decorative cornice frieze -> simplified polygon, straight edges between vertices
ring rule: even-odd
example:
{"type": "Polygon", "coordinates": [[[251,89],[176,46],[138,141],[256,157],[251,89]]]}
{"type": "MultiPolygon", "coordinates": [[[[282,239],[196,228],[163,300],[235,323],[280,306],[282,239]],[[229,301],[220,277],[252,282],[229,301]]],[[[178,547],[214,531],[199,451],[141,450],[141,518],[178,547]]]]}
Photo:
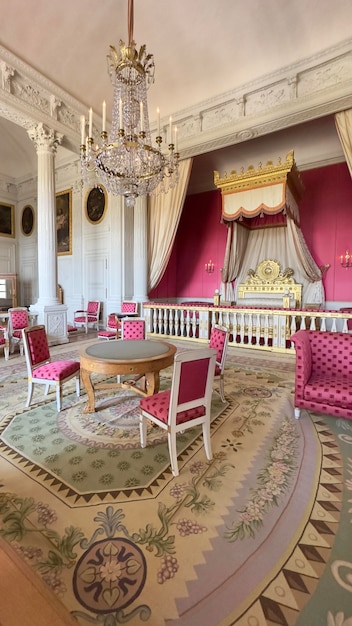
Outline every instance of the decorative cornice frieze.
{"type": "Polygon", "coordinates": [[[352,107],[352,39],[337,47],[311,59],[311,65],[307,60],[303,63],[288,67],[262,78],[258,82],[242,86],[240,90],[233,91],[201,104],[201,108],[197,115],[194,110],[184,111],[174,117],[178,132],[181,156],[185,158],[240,142],[255,137],[279,130],[352,107]]]}
{"type": "Polygon", "coordinates": [[[43,122],[64,136],[64,142],[66,147],[74,151],[79,151],[80,115],[85,112],[86,107],[51,81],[24,62],[4,47],[0,45],[0,71],[1,75],[0,86],[0,116],[20,125],[28,130],[35,123],[43,122]]]}
{"type": "MultiPolygon", "coordinates": [[[[348,108],[352,108],[352,38],[340,44],[300,62],[286,67],[209,100],[197,103],[191,108],[173,114],[173,119],[177,125],[181,159],[237,143],[348,108]]],[[[42,123],[62,135],[62,145],[74,153],[79,154],[80,136],[79,119],[86,107],[2,46],[0,46],[0,116],[20,125],[28,130],[35,124],[42,123]]],[[[165,133],[169,121],[162,120],[165,133]]],[[[151,123],[151,130],[155,132],[156,128],[151,123]]]]}

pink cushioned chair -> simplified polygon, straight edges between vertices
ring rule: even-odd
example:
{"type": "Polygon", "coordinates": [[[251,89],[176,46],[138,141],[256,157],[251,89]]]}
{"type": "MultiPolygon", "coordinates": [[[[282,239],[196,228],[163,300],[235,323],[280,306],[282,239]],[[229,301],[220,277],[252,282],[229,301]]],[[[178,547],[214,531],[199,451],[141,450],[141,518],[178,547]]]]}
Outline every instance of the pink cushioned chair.
{"type": "Polygon", "coordinates": [[[135,301],[123,301],[121,307],[121,312],[115,313],[110,313],[108,316],[106,329],[98,332],[98,338],[101,339],[110,340],[119,338],[121,331],[121,318],[128,317],[133,317],[138,315],[138,303],[135,301]]]}
{"type": "MultiPolygon", "coordinates": [[[[146,338],[145,322],[144,318],[127,318],[121,320],[121,340],[145,340],[146,338]]],[[[135,383],[143,377],[143,375],[138,375],[129,381],[131,382],[133,379],[134,383],[135,383]]],[[[121,382],[121,376],[117,374],[117,382],[121,382]]]]}
{"type": "Polygon", "coordinates": [[[229,337],[229,332],[227,328],[219,325],[214,325],[211,330],[209,345],[209,347],[215,349],[217,353],[216,360],[215,375],[214,380],[219,380],[219,391],[222,402],[225,403],[226,401],[224,393],[224,373],[229,337]]]}
{"type": "Polygon", "coordinates": [[[297,420],[300,416],[300,412],[302,408],[338,417],[352,419],[352,335],[348,333],[304,330],[300,330],[290,337],[294,344],[296,353],[295,384],[294,413],[297,420]]]}
{"type": "Polygon", "coordinates": [[[19,345],[20,355],[23,356],[23,350],[22,329],[29,326],[29,318],[27,309],[24,307],[16,307],[14,308],[9,308],[8,310],[9,318],[8,329],[10,352],[13,353],[15,344],[19,345]]]}
{"type": "Polygon", "coordinates": [[[145,322],[144,318],[138,318],[128,319],[121,319],[121,339],[126,340],[142,340],[146,339],[146,333],[145,322]]]}
{"type": "Polygon", "coordinates": [[[88,332],[88,327],[95,327],[98,332],[99,328],[99,323],[100,309],[101,303],[98,301],[89,301],[86,310],[78,310],[74,312],[74,318],[73,323],[75,327],[84,327],[86,335],[88,332]]]}
{"type": "Polygon", "coordinates": [[[80,397],[80,366],[79,362],[71,360],[67,361],[51,361],[46,332],[44,324],[23,329],[23,342],[28,374],[28,393],[26,407],[29,407],[32,399],[34,383],[45,384],[45,395],[47,395],[49,390],[50,385],[54,385],[56,389],[56,393],[57,411],[60,412],[62,403],[62,385],[74,377],[76,378],[76,396],[80,397]]]}
{"type": "Polygon", "coordinates": [[[126,300],[122,302],[121,308],[121,312],[115,314],[116,318],[117,330],[117,336],[120,336],[121,328],[121,319],[128,317],[134,317],[138,316],[138,302],[126,300]]]}
{"type": "Polygon", "coordinates": [[[142,449],[146,446],[147,420],[151,421],[161,428],[167,431],[168,437],[168,445],[172,472],[174,476],[178,476],[179,472],[177,458],[176,436],[178,432],[201,425],[206,455],[208,461],[212,459],[210,436],[210,424],[212,389],[214,377],[216,357],[216,351],[209,348],[204,348],[193,350],[186,350],[175,355],[171,389],[143,398],[140,402],[141,411],[140,420],[140,436],[142,449]]]}
{"type": "Polygon", "coordinates": [[[116,313],[110,313],[108,316],[106,329],[98,331],[98,339],[112,340],[118,338],[118,318],[116,313]]]}

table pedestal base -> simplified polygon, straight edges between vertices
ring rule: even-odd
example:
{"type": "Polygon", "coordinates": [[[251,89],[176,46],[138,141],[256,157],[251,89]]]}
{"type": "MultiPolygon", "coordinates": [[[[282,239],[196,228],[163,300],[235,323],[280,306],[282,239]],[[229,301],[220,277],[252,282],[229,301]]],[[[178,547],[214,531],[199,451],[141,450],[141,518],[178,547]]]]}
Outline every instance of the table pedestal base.
{"type": "Polygon", "coordinates": [[[159,372],[155,372],[142,374],[133,379],[127,379],[121,382],[113,382],[111,383],[105,382],[93,384],[91,378],[91,372],[81,368],[81,380],[87,393],[88,400],[83,411],[85,414],[99,411],[95,404],[95,390],[102,390],[127,389],[132,390],[143,397],[152,395],[159,391],[160,383],[160,377],[159,372]]]}

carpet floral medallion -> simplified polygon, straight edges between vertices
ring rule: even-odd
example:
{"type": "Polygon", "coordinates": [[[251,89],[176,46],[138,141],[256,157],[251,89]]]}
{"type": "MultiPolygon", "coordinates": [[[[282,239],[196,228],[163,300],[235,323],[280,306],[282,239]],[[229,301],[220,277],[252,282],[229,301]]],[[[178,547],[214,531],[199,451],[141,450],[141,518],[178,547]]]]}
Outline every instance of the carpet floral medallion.
{"type": "MultiPolygon", "coordinates": [[[[213,396],[211,434],[213,461],[206,461],[201,434],[197,429],[179,437],[179,477],[171,475],[167,446],[163,433],[150,425],[146,449],[140,449],[138,426],[138,397],[128,391],[102,392],[98,399],[99,411],[84,415],[85,396],[77,399],[68,384],[61,414],[57,414],[54,396],[36,395],[32,408],[24,409],[26,394],[25,374],[21,367],[1,375],[0,470],[0,534],[24,558],[82,626],[94,623],[109,626],[148,623],[153,626],[265,626],[274,624],[308,626],[350,626],[352,622],[352,545],[350,541],[352,475],[352,423],[305,412],[299,421],[293,418],[293,366],[282,367],[274,361],[230,355],[225,376],[226,405],[222,403],[215,388],[213,396]]],[[[162,378],[163,387],[170,385],[170,374],[167,370],[162,378]]]]}

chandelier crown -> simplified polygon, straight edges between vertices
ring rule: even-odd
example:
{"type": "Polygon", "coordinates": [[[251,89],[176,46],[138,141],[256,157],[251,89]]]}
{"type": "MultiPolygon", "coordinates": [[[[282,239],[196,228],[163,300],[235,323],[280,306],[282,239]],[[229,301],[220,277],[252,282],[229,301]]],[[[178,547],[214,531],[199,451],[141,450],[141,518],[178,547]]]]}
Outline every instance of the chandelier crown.
{"type": "Polygon", "coordinates": [[[112,194],[125,196],[126,206],[133,206],[136,197],[149,194],[156,190],[165,192],[178,182],[178,167],[179,155],[177,151],[177,129],[172,127],[172,121],[170,117],[168,144],[168,154],[161,151],[162,139],[160,132],[160,119],[158,111],[158,129],[154,147],[152,143],[149,122],[147,95],[147,86],[154,82],[155,65],[153,54],[147,54],[145,44],[137,50],[133,37],[133,0],[129,0],[129,40],[127,45],[120,39],[119,49],[111,45],[107,57],[109,75],[114,88],[111,131],[106,133],[106,106],[103,102],[103,122],[100,145],[93,146],[93,135],[92,112],[90,108],[88,137],[86,137],[85,116],[81,117],[81,156],[82,176],[89,183],[95,175],[112,194]]]}

